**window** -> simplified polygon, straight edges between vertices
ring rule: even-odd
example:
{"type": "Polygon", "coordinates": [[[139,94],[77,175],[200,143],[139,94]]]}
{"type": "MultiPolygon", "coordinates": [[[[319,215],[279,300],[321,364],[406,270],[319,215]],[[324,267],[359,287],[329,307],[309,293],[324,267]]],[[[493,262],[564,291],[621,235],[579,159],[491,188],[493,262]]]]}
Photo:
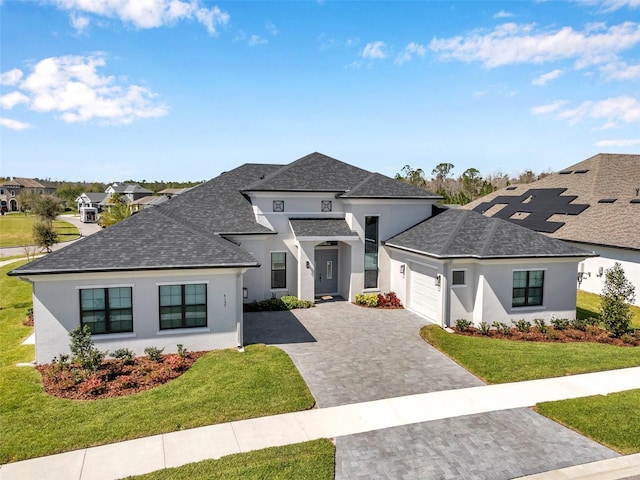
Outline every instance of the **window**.
{"type": "Polygon", "coordinates": [[[207,327],[207,291],[206,284],[187,284],[183,285],[163,285],[159,286],[160,307],[160,329],[186,328],[203,327],[207,327]]]}
{"type": "Polygon", "coordinates": [[[331,212],[332,210],[332,202],[331,200],[327,201],[323,200],[322,202],[321,200],[321,211],[324,212],[331,212]]]}
{"type": "Polygon", "coordinates": [[[80,317],[81,325],[88,325],[92,334],[100,334],[129,332],[133,332],[132,303],[132,287],[113,287],[111,288],[102,288],[80,289],[80,317]]]}
{"type": "Polygon", "coordinates": [[[271,289],[282,289],[286,288],[286,252],[271,252],[271,289]]]}
{"type": "Polygon", "coordinates": [[[465,271],[463,270],[454,270],[452,273],[452,285],[465,285],[465,271]]]}
{"type": "Polygon", "coordinates": [[[376,288],[378,285],[378,243],[379,237],[379,217],[375,216],[365,216],[365,246],[364,271],[365,275],[364,284],[364,288],[376,288]]]}
{"type": "Polygon", "coordinates": [[[544,271],[539,270],[533,271],[517,271],[513,272],[513,284],[512,307],[531,306],[537,306],[542,305],[543,299],[544,271]]]}
{"type": "Polygon", "coordinates": [[[284,201],[282,200],[274,200],[273,203],[273,212],[284,212],[284,201]]]}

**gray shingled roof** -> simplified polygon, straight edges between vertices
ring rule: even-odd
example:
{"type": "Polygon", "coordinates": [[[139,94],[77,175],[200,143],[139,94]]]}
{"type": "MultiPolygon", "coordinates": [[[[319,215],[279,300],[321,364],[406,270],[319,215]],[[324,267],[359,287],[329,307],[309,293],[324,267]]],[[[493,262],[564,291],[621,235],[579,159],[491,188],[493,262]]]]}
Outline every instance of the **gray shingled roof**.
{"type": "Polygon", "coordinates": [[[239,266],[259,266],[255,258],[236,244],[165,215],[157,208],[142,211],[115,225],[16,269],[9,273],[13,275],[28,275],[50,273],[71,273],[82,272],[144,270],[175,268],[205,268],[239,266]]]}
{"type": "Polygon", "coordinates": [[[565,242],[551,238],[528,229],[497,218],[489,218],[469,210],[448,209],[393,237],[385,242],[385,245],[428,255],[437,258],[477,258],[481,259],[496,258],[566,257],[585,257],[594,255],[565,242]]]}
{"type": "Polygon", "coordinates": [[[352,237],[357,238],[357,233],[352,231],[344,219],[340,218],[333,219],[323,218],[317,218],[313,219],[290,219],[290,225],[296,237],[352,237]]]}
{"type": "Polygon", "coordinates": [[[96,192],[89,192],[82,195],[86,196],[92,203],[99,203],[104,201],[110,196],[106,193],[96,192]]]}
{"type": "Polygon", "coordinates": [[[151,194],[153,192],[139,185],[135,184],[118,183],[114,183],[111,187],[114,191],[116,193],[122,194],[127,193],[147,193],[151,194]]]}
{"type": "Polygon", "coordinates": [[[244,191],[271,191],[334,192],[339,196],[347,198],[351,197],[362,198],[441,198],[426,191],[380,174],[371,172],[345,163],[320,153],[316,152],[299,159],[274,172],[263,179],[248,186],[244,191]]]}

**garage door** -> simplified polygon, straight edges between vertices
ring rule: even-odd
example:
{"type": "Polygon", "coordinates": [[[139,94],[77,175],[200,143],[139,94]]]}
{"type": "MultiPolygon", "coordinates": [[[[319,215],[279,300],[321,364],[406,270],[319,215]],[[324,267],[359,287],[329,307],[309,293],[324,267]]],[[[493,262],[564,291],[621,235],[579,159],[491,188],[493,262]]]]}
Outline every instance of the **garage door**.
{"type": "Polygon", "coordinates": [[[414,265],[411,268],[409,279],[410,283],[409,308],[417,313],[424,316],[435,323],[440,323],[440,315],[441,293],[436,283],[436,271],[425,267],[414,265]]]}

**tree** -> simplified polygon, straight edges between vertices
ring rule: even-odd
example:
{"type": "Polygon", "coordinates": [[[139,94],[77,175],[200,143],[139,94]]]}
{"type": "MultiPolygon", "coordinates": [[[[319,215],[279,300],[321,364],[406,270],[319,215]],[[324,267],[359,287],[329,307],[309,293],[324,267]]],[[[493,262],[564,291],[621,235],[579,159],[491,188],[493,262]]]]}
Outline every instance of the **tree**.
{"type": "Polygon", "coordinates": [[[33,227],[32,233],[34,241],[36,245],[42,248],[46,248],[47,252],[51,252],[51,246],[58,242],[58,237],[56,232],[51,222],[43,221],[37,221],[33,227]]]}
{"type": "Polygon", "coordinates": [[[619,337],[627,332],[633,315],[630,309],[630,305],[635,299],[635,288],[626,277],[620,263],[616,262],[613,267],[605,271],[605,281],[602,292],[600,306],[600,317],[603,324],[608,331],[615,336],[619,337]]]}
{"type": "Polygon", "coordinates": [[[450,163],[440,163],[433,169],[431,173],[435,176],[435,191],[441,194],[444,193],[446,194],[442,196],[449,196],[450,192],[446,192],[446,186],[447,178],[449,174],[453,169],[454,165],[450,163]]]}
{"type": "Polygon", "coordinates": [[[33,191],[22,191],[18,196],[17,200],[21,211],[25,213],[33,210],[40,196],[40,195],[33,191]]]}
{"type": "Polygon", "coordinates": [[[57,216],[61,211],[61,205],[58,199],[49,195],[39,195],[33,206],[33,213],[37,215],[43,221],[53,222],[57,216]]]}
{"type": "Polygon", "coordinates": [[[72,210],[76,208],[76,199],[82,194],[84,190],[81,184],[77,184],[73,185],[68,183],[64,183],[56,189],[56,195],[65,202],[67,208],[72,209],[72,210]]]}
{"type": "Polygon", "coordinates": [[[131,210],[125,199],[121,195],[115,194],[110,197],[108,203],[108,209],[100,215],[99,224],[103,227],[107,227],[119,222],[131,216],[131,210]]]}
{"type": "Polygon", "coordinates": [[[426,181],[423,170],[419,168],[414,170],[410,165],[405,165],[401,170],[405,175],[396,174],[395,178],[409,184],[416,186],[420,188],[425,188],[426,181]]]}
{"type": "Polygon", "coordinates": [[[479,170],[475,168],[469,168],[463,172],[459,180],[462,184],[464,190],[470,200],[472,200],[478,196],[482,181],[479,170]]]}

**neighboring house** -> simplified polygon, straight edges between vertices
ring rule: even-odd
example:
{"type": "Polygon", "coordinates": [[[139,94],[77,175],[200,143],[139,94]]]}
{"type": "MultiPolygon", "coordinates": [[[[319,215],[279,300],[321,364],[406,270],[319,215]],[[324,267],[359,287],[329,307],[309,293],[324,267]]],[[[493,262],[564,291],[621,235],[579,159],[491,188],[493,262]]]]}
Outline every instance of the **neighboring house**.
{"type": "Polygon", "coordinates": [[[105,191],[109,196],[114,195],[119,195],[126,199],[128,204],[130,203],[144,197],[152,194],[153,192],[147,189],[136,184],[115,183],[110,186],[105,191]]]}
{"type": "Polygon", "coordinates": [[[578,247],[596,252],[599,256],[586,258],[579,266],[577,277],[579,288],[594,293],[601,294],[604,283],[604,272],[618,261],[636,290],[636,305],[640,306],[640,155],[599,154],[530,184],[510,186],[492,193],[463,207],[483,214],[489,217],[505,219],[511,222],[568,242],[578,247]]]}
{"type": "Polygon", "coordinates": [[[190,188],[170,188],[164,189],[158,192],[159,195],[162,195],[170,198],[176,195],[177,195],[181,194],[187,191],[193,187],[188,187],[190,188]]]}
{"type": "Polygon", "coordinates": [[[56,186],[46,185],[36,180],[25,178],[13,178],[0,184],[0,208],[4,211],[15,212],[20,211],[20,201],[19,197],[21,193],[25,192],[49,195],[55,195],[56,191],[56,186]]]}
{"type": "Polygon", "coordinates": [[[243,346],[243,303],[288,294],[311,300],[319,296],[338,295],[353,302],[357,293],[396,291],[406,307],[441,325],[452,325],[457,318],[488,322],[525,318],[573,317],[575,313],[575,280],[578,263],[591,253],[520,227],[470,212],[438,209],[434,203],[441,198],[411,185],[349,165],[316,152],[286,165],[244,164],[153,208],[145,209],[125,221],[9,272],[33,283],[37,362],[49,362],[55,355],[68,350],[68,332],[82,323],[91,327],[96,345],[102,349],[130,348],[140,355],[148,345],[174,351],[180,342],[192,351],[243,346]]]}
{"type": "Polygon", "coordinates": [[[93,192],[83,193],[75,200],[77,208],[79,214],[83,208],[95,208],[99,212],[100,212],[109,195],[107,193],[93,192]]]}
{"type": "Polygon", "coordinates": [[[131,208],[132,212],[137,212],[145,208],[152,206],[156,206],[168,201],[171,197],[163,195],[152,196],[150,195],[138,199],[129,203],[131,208]]]}

